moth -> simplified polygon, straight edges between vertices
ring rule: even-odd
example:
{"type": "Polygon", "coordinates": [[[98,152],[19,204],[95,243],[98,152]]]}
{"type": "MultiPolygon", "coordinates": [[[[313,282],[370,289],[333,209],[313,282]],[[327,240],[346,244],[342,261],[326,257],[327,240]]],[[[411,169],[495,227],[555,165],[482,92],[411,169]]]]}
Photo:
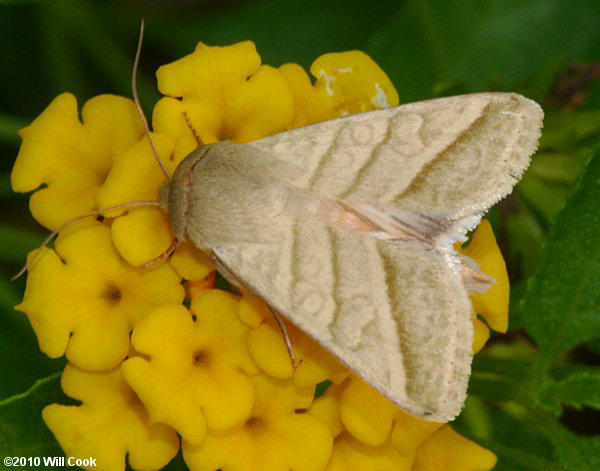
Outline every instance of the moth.
{"type": "Polygon", "coordinates": [[[537,103],[512,93],[482,93],[431,100],[352,115],[292,130],[246,144],[224,142],[202,146],[186,157],[160,191],[160,204],[168,214],[177,241],[188,239],[199,248],[213,255],[220,272],[233,283],[244,285],[340,359],[349,368],[402,409],[423,419],[446,422],[459,415],[465,399],[471,366],[473,334],[469,293],[485,291],[494,281],[479,271],[477,264],[452,249],[492,205],[511,192],[536,150],[544,114],[537,103]]]}

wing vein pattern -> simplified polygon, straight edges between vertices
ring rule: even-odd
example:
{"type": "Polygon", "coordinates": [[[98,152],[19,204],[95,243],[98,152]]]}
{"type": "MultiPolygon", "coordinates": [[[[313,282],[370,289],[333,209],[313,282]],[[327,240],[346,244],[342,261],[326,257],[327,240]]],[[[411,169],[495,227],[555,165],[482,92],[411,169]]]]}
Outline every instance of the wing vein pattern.
{"type": "MultiPolygon", "coordinates": [[[[450,242],[407,240],[386,241],[330,225],[310,215],[292,217],[290,235],[267,243],[229,245],[214,249],[217,256],[256,293],[340,359],[346,365],[404,410],[429,420],[449,421],[459,413],[466,395],[473,339],[472,308],[465,285],[459,273],[450,242]]],[[[301,169],[290,184],[316,196],[356,203],[355,207],[382,209],[381,213],[401,218],[404,226],[421,225],[420,231],[453,235],[467,231],[467,226],[454,227],[450,222],[463,218],[476,218],[507,194],[528,165],[540,135],[543,113],[536,103],[514,94],[486,93],[433,100],[349,116],[297,129],[245,144],[301,169]]]]}

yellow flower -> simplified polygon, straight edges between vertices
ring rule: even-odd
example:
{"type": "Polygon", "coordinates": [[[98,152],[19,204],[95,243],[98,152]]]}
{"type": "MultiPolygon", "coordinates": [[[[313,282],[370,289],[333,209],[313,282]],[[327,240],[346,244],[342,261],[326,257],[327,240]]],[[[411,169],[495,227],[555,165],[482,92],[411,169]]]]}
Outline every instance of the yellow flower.
{"type": "Polygon", "coordinates": [[[394,420],[395,424],[391,434],[390,439],[396,449],[402,454],[407,456],[412,454],[415,450],[424,440],[438,429],[445,424],[422,420],[403,411],[399,410],[396,414],[394,420]]]}
{"type": "Polygon", "coordinates": [[[226,140],[242,143],[251,141],[289,129],[294,115],[294,97],[288,83],[277,69],[263,65],[253,43],[247,41],[224,47],[212,47],[199,43],[193,53],[173,63],[160,67],[157,73],[159,90],[166,96],[157,103],[154,114],[154,126],[156,130],[167,132],[178,139],[176,154],[186,155],[197,146],[184,117],[185,112],[205,144],[226,140]]]}
{"type": "Polygon", "coordinates": [[[69,361],[81,368],[94,371],[114,369],[126,356],[129,350],[129,335],[134,325],[147,314],[151,307],[167,302],[178,303],[183,300],[184,292],[177,274],[167,265],[149,269],[138,269],[126,263],[112,247],[109,228],[94,221],[86,220],[62,233],[56,242],[56,251],[45,249],[31,253],[29,259],[31,265],[23,302],[15,307],[27,315],[36,333],[41,350],[53,359],[66,354],[69,361]]]}
{"type": "Polygon", "coordinates": [[[340,414],[341,420],[345,427],[355,438],[368,445],[375,446],[385,443],[391,433],[395,415],[399,412],[396,406],[356,376],[352,376],[341,393],[340,398],[340,414]]]}
{"type": "Polygon", "coordinates": [[[473,318],[474,334],[473,352],[477,353],[484,346],[490,335],[488,326],[499,332],[506,332],[508,327],[509,281],[505,263],[495,238],[489,221],[484,219],[473,233],[468,246],[463,247],[458,243],[454,246],[459,252],[471,258],[477,262],[482,272],[493,277],[496,283],[484,293],[470,295],[475,315],[481,316],[487,324],[476,317],[473,318]]]}
{"type": "Polygon", "coordinates": [[[421,446],[417,449],[413,471],[486,471],[491,469],[495,466],[496,458],[492,452],[463,437],[454,431],[448,426],[444,426],[424,441],[421,446]]]}
{"type": "Polygon", "coordinates": [[[284,64],[280,70],[294,90],[296,105],[293,127],[298,127],[350,114],[398,105],[399,101],[397,92],[388,77],[370,57],[361,51],[351,51],[347,52],[326,54],[315,60],[310,69],[311,74],[317,79],[313,86],[305,71],[296,64],[284,64]]]}
{"type": "Polygon", "coordinates": [[[344,433],[337,437],[334,443],[332,457],[325,471],[412,471],[413,455],[407,456],[403,455],[388,442],[378,446],[369,446],[354,438],[349,433],[344,433]]]}
{"type": "Polygon", "coordinates": [[[168,424],[177,430],[187,442],[198,444],[204,439],[206,425],[217,430],[226,430],[247,419],[252,409],[254,401],[254,387],[247,376],[258,373],[246,349],[246,337],[249,329],[237,319],[238,301],[232,295],[218,290],[210,290],[200,293],[192,302],[192,310],[197,319],[182,305],[165,305],[158,307],[135,327],[132,342],[136,351],[143,355],[126,360],[122,366],[123,377],[138,395],[150,413],[152,420],[168,424]]]}
{"type": "Polygon", "coordinates": [[[129,148],[143,136],[143,129],[132,101],[123,97],[103,95],[91,99],[83,106],[80,123],[75,97],[67,92],[55,98],[45,111],[29,126],[19,132],[23,140],[11,177],[13,189],[18,192],[36,191],[41,185],[47,185],[34,193],[30,200],[30,209],[34,218],[41,224],[53,231],[65,222],[97,208],[95,195],[104,182],[110,170],[115,155],[129,148]]]}
{"type": "Polygon", "coordinates": [[[240,303],[239,315],[241,319],[253,327],[248,336],[248,347],[254,361],[262,371],[276,378],[284,379],[293,377],[298,386],[308,386],[315,385],[328,379],[337,379],[342,375],[347,374],[344,366],[332,355],[311,338],[290,323],[284,320],[294,354],[297,366],[293,368],[290,356],[284,340],[283,334],[266,303],[247,291],[240,303]]]}
{"type": "Polygon", "coordinates": [[[351,381],[347,381],[340,385],[331,385],[323,395],[314,401],[308,412],[319,418],[328,425],[332,434],[336,438],[332,458],[328,470],[346,469],[387,469],[394,461],[409,470],[416,450],[423,441],[444,424],[422,420],[397,408],[357,377],[352,376],[351,381]]]}
{"type": "Polygon", "coordinates": [[[162,424],[151,424],[146,411],[135,395],[122,380],[119,370],[103,373],[86,372],[68,364],[62,375],[61,384],[66,394],[82,402],[80,406],[49,405],[42,411],[43,418],[67,455],[78,458],[96,458],[96,465],[85,469],[104,471],[125,470],[126,456],[131,468],[138,470],[157,470],[162,468],[176,455],[179,448],[179,440],[174,430],[162,424]]]}
{"type": "MultiPolygon", "coordinates": [[[[274,68],[260,65],[260,58],[251,42],[243,42],[229,47],[210,47],[200,43],[192,54],[160,68],[157,72],[159,90],[167,95],[156,104],[153,117],[156,132],[152,134],[162,160],[171,174],[179,163],[198,146],[186,121],[186,116],[205,144],[227,139],[239,142],[246,142],[289,129],[294,111],[294,100],[291,89],[282,75],[274,68]]],[[[144,141],[117,161],[100,195],[103,207],[108,207],[132,201],[158,201],[158,191],[165,179],[148,144],[144,141]]],[[[131,263],[139,267],[165,252],[174,238],[166,216],[155,208],[139,209],[117,219],[113,225],[113,237],[118,250],[131,263]]],[[[187,279],[198,280],[204,278],[212,269],[207,256],[185,241],[177,247],[171,262],[181,276],[187,279]]],[[[111,214],[122,214],[124,209],[111,214]]]]}
{"type": "Polygon", "coordinates": [[[499,332],[506,332],[508,327],[509,283],[506,265],[499,248],[489,221],[483,219],[472,236],[469,245],[464,248],[459,248],[459,251],[477,261],[482,271],[496,280],[496,284],[484,293],[471,295],[474,310],[478,315],[482,316],[490,327],[499,332]]]}
{"type": "Polygon", "coordinates": [[[302,412],[310,406],[314,393],[314,387],[298,387],[290,380],[276,380],[260,374],[251,378],[256,392],[256,400],[249,418],[242,424],[223,433],[209,432],[203,443],[196,446],[183,442],[183,450],[184,458],[191,471],[212,471],[216,469],[254,471],[319,471],[323,470],[331,454],[332,438],[326,425],[317,418],[302,412]]]}
{"type": "Polygon", "coordinates": [[[344,430],[344,424],[342,424],[340,413],[340,394],[344,387],[336,384],[331,384],[322,395],[315,399],[308,411],[312,415],[318,418],[328,426],[332,436],[334,438],[341,434],[344,430]]]}
{"type": "MultiPolygon", "coordinates": [[[[160,187],[166,179],[153,152],[147,136],[114,158],[113,164],[103,186],[99,190],[97,196],[98,205],[103,209],[123,204],[144,201],[158,201],[160,187]]],[[[174,238],[168,222],[168,217],[159,207],[143,207],[139,208],[122,208],[104,212],[108,216],[116,218],[111,227],[114,244],[121,255],[132,265],[140,266],[152,260],[167,250],[174,238]],[[157,226],[164,230],[156,230],[157,226]]],[[[171,171],[175,166],[169,159],[174,145],[171,137],[163,133],[152,133],[152,139],[160,157],[171,171]]]]}
{"type": "Polygon", "coordinates": [[[215,288],[215,284],[216,272],[212,270],[207,276],[200,280],[192,281],[187,282],[187,290],[188,294],[187,296],[189,299],[193,299],[201,293],[207,290],[215,288]]]}

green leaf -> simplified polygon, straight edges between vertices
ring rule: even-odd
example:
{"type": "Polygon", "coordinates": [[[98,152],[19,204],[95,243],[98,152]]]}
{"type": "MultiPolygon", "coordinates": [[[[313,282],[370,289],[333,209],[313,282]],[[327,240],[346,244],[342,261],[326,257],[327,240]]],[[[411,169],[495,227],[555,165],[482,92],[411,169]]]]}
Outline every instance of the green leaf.
{"type": "MultiPolygon", "coordinates": [[[[162,471],[190,471],[185,462],[183,458],[181,448],[178,453],[171,461],[168,465],[162,468],[162,471]]],[[[127,463],[126,471],[135,471],[127,463]]]]}
{"type": "Polygon", "coordinates": [[[574,113],[547,113],[544,120],[544,130],[540,142],[540,147],[548,151],[564,150],[579,146],[586,143],[591,144],[595,144],[600,136],[600,111],[596,110],[591,111],[578,111],[574,113]]]}
{"type": "Polygon", "coordinates": [[[486,444],[485,441],[480,445],[486,446],[494,450],[499,459],[499,463],[494,469],[494,471],[574,471],[570,468],[567,468],[557,464],[545,457],[543,457],[522,449],[504,446],[499,444],[493,443],[486,444]]]}
{"type": "Polygon", "coordinates": [[[44,1],[49,1],[47,0],[0,0],[0,5],[7,5],[16,6],[29,3],[34,3],[44,1]]]}
{"type": "Polygon", "coordinates": [[[600,335],[600,285],[600,249],[600,155],[597,154],[591,158],[577,187],[558,216],[556,224],[549,239],[543,248],[540,261],[536,271],[531,280],[520,311],[523,317],[524,324],[531,336],[543,347],[541,371],[547,371],[552,360],[562,352],[582,342],[600,335]]]}
{"type": "Polygon", "coordinates": [[[14,196],[15,194],[12,189],[10,178],[10,174],[9,173],[5,173],[0,175],[0,197],[4,198],[14,196]]]}
{"type": "Polygon", "coordinates": [[[28,389],[38,379],[59,371],[63,369],[66,362],[65,358],[51,359],[39,351],[38,342],[27,318],[23,313],[15,311],[12,306],[0,315],[0,400],[28,389]]]}
{"type": "Polygon", "coordinates": [[[26,126],[29,123],[25,120],[8,115],[4,113],[0,113],[0,140],[5,142],[15,144],[19,144],[21,140],[18,134],[18,130],[26,126]]]}
{"type": "Polygon", "coordinates": [[[0,261],[12,263],[19,265],[24,265],[27,253],[32,250],[39,247],[43,240],[43,236],[38,233],[29,230],[16,227],[6,224],[0,225],[0,247],[4,247],[0,255],[0,261]]]}
{"type": "Polygon", "coordinates": [[[557,58],[563,58],[570,63],[573,59],[595,61],[600,53],[600,31],[597,21],[597,0],[465,0],[458,2],[439,0],[402,2],[398,12],[370,42],[368,50],[393,79],[404,102],[427,98],[438,82],[461,82],[464,91],[499,90],[514,90],[531,81],[542,71],[556,68],[557,58]]]}
{"type": "Polygon", "coordinates": [[[66,397],[60,388],[60,375],[56,374],[39,381],[26,393],[12,397],[0,402],[0,456],[4,457],[11,456],[63,456],[63,453],[53,436],[42,420],[41,412],[44,407],[55,402],[66,403],[74,403],[66,397]]]}
{"type": "Polygon", "coordinates": [[[554,417],[539,414],[533,414],[533,420],[535,420],[539,429],[543,431],[552,442],[556,450],[558,457],[560,463],[568,468],[579,471],[597,471],[600,467],[600,437],[582,437],[576,435],[555,421],[554,417]]]}
{"type": "MultiPolygon", "coordinates": [[[[530,170],[524,176],[519,187],[520,195],[527,200],[528,204],[536,211],[543,215],[546,221],[551,221],[562,207],[570,189],[569,185],[559,181],[550,182],[539,177],[535,172],[540,170],[538,166],[534,164],[530,170]]],[[[561,177],[567,179],[566,175],[562,174],[560,177],[556,175],[557,179],[561,177]]],[[[540,157],[548,157],[546,154],[540,157]]],[[[556,166],[553,170],[557,171],[556,166]]]]}
{"type": "Polygon", "coordinates": [[[540,391],[539,398],[540,402],[558,416],[562,413],[563,406],[567,406],[579,409],[584,406],[600,409],[600,371],[593,373],[584,373],[574,374],[558,382],[554,382],[547,385],[540,391]]]}
{"type": "Polygon", "coordinates": [[[600,467],[600,437],[580,437],[570,433],[564,435],[562,440],[556,443],[561,462],[577,470],[588,471],[597,471],[600,467]]]}
{"type": "Polygon", "coordinates": [[[12,310],[15,305],[19,302],[20,298],[20,294],[13,282],[11,282],[8,278],[0,277],[0,308],[7,311],[12,310]]]}
{"type": "Polygon", "coordinates": [[[289,62],[297,62],[306,68],[319,56],[327,52],[355,49],[364,49],[364,44],[399,7],[397,0],[327,0],[305,0],[301,2],[286,2],[283,8],[280,0],[255,0],[251,2],[245,1],[231,2],[227,9],[211,9],[212,15],[200,14],[186,18],[186,22],[162,22],[159,27],[150,19],[146,24],[146,30],[151,32],[173,57],[190,53],[199,41],[216,45],[224,45],[249,39],[255,43],[264,63],[276,66],[289,62]]]}

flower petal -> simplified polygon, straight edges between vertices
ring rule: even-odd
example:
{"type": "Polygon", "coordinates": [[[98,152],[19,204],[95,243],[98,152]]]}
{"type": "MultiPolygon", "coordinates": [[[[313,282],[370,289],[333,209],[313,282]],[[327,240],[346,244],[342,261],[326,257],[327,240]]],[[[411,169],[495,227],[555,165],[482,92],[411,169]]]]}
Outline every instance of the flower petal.
{"type": "Polygon", "coordinates": [[[295,111],[294,120],[292,126],[294,128],[327,120],[335,115],[328,100],[326,103],[320,100],[321,96],[316,91],[307,72],[298,64],[283,64],[279,69],[281,73],[289,83],[294,93],[295,103],[295,111]]]}
{"type": "Polygon", "coordinates": [[[399,411],[396,416],[394,426],[390,440],[399,453],[405,456],[412,456],[417,448],[423,441],[437,430],[445,424],[423,420],[416,417],[403,411],[399,411]]]}
{"type": "Polygon", "coordinates": [[[314,88],[319,97],[319,101],[330,104],[334,114],[331,118],[361,112],[398,105],[399,101],[397,93],[393,85],[385,73],[368,55],[361,51],[348,51],[348,52],[324,54],[313,62],[310,69],[312,75],[317,78],[314,88]]]}
{"type": "Polygon", "coordinates": [[[308,412],[322,421],[327,424],[333,437],[337,437],[345,429],[341,421],[339,406],[339,400],[340,394],[343,389],[337,385],[332,384],[327,389],[324,394],[314,400],[308,412]]]}
{"type": "Polygon", "coordinates": [[[240,301],[238,314],[242,322],[253,328],[257,327],[265,320],[273,316],[266,303],[259,297],[248,291],[244,291],[242,299],[240,301]]]}
{"type": "Polygon", "coordinates": [[[398,411],[397,407],[366,383],[356,376],[352,376],[341,394],[340,401],[340,414],[342,422],[348,431],[356,438],[366,444],[373,446],[381,445],[387,440],[392,430],[394,419],[398,411]]]}
{"type": "Polygon", "coordinates": [[[282,331],[275,321],[272,314],[258,326],[251,330],[248,337],[248,348],[257,366],[264,372],[274,377],[282,379],[293,377],[298,386],[313,386],[325,380],[347,371],[343,365],[330,353],[310,337],[286,320],[284,321],[297,365],[294,369],[291,360],[282,331]]]}
{"type": "Polygon", "coordinates": [[[137,208],[126,215],[116,218],[112,224],[112,237],[114,245],[123,258],[135,267],[142,267],[166,253],[175,237],[171,229],[168,217],[160,208],[150,207],[148,208],[137,208]]]}
{"type": "Polygon", "coordinates": [[[216,273],[213,269],[204,279],[188,281],[186,285],[187,287],[187,298],[191,300],[203,292],[207,290],[214,289],[216,273]]]}
{"type": "Polygon", "coordinates": [[[413,456],[406,456],[399,454],[388,442],[376,447],[367,445],[356,439],[346,432],[336,438],[333,449],[332,457],[325,471],[408,471],[412,470],[413,456]]]}
{"type": "Polygon", "coordinates": [[[215,267],[210,261],[209,256],[204,252],[194,246],[189,240],[178,244],[170,260],[171,265],[181,277],[187,280],[201,280],[215,271],[215,267]]]}
{"type": "Polygon", "coordinates": [[[483,347],[489,338],[490,334],[489,328],[485,323],[475,317],[472,321],[474,326],[474,332],[473,353],[479,352],[483,347]]]}
{"type": "Polygon", "coordinates": [[[282,332],[269,323],[265,322],[250,331],[248,338],[248,348],[255,362],[260,369],[271,376],[281,379],[290,378],[294,375],[294,369],[287,349],[284,341],[282,332]]]}
{"type": "Polygon", "coordinates": [[[484,293],[470,295],[476,313],[484,318],[491,328],[500,332],[506,332],[508,325],[509,281],[505,263],[493,233],[490,223],[483,219],[477,229],[473,234],[469,245],[460,251],[478,262],[482,271],[495,279],[497,283],[484,293]]]}
{"type": "Polygon", "coordinates": [[[449,426],[444,426],[423,442],[421,446],[417,449],[413,471],[484,471],[492,469],[496,463],[496,456],[490,451],[463,437],[457,433],[449,426]]]}
{"type": "MultiPolygon", "coordinates": [[[[158,202],[160,188],[166,180],[166,176],[162,171],[148,139],[145,137],[122,152],[115,155],[113,165],[102,187],[98,192],[96,197],[100,208],[105,208],[126,203],[131,203],[143,201],[151,201],[158,202]]],[[[164,165],[172,172],[175,168],[170,159],[174,145],[173,138],[163,133],[152,133],[152,141],[164,165]]],[[[130,211],[124,208],[105,212],[105,216],[114,217],[130,211]]]]}

